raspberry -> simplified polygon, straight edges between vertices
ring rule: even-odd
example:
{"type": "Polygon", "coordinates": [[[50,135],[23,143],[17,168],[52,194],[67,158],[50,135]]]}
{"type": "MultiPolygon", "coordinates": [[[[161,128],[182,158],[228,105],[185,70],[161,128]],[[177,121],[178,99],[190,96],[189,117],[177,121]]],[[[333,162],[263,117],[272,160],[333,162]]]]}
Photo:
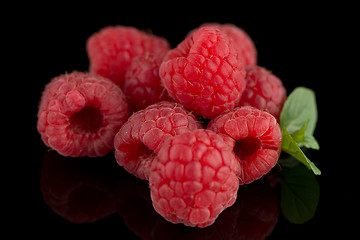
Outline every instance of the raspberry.
{"type": "Polygon", "coordinates": [[[205,23],[207,24],[200,25],[202,26],[200,27],[209,26],[217,28],[225,33],[232,41],[235,47],[240,53],[243,59],[243,62],[244,66],[249,66],[258,64],[257,63],[257,51],[255,46],[252,40],[248,34],[242,29],[232,24],[205,23]]]}
{"type": "Polygon", "coordinates": [[[193,130],[171,138],[163,145],[158,154],[156,159],[153,163],[149,180],[153,205],[156,211],[169,221],[175,223],[180,223],[191,226],[205,227],[212,224],[220,213],[235,202],[239,183],[236,173],[239,167],[231,148],[224,140],[222,136],[211,131],[203,129],[193,130]]]}
{"type": "Polygon", "coordinates": [[[115,157],[118,163],[122,166],[129,172],[142,179],[148,179],[150,170],[150,166],[155,156],[158,152],[163,142],[169,137],[180,134],[187,131],[202,127],[196,120],[194,116],[186,111],[183,107],[175,103],[165,102],[160,102],[160,103],[148,106],[146,109],[134,113],[122,127],[116,135],[114,140],[115,152],[115,157]]]}
{"type": "Polygon", "coordinates": [[[164,85],[170,96],[196,114],[204,116],[206,118],[213,118],[226,110],[234,108],[239,103],[241,95],[245,87],[245,72],[243,66],[241,57],[235,49],[230,39],[224,33],[213,27],[204,27],[195,31],[175,48],[169,51],[160,67],[160,76],[164,85]]]}
{"type": "Polygon", "coordinates": [[[88,55],[90,62],[90,72],[98,74],[111,80],[122,88],[124,83],[124,78],[126,71],[132,60],[136,56],[149,52],[159,55],[164,55],[170,48],[168,41],[163,38],[142,32],[133,27],[117,26],[109,26],[102,29],[88,38],[86,45],[88,55]]]}
{"type": "Polygon", "coordinates": [[[212,120],[209,124],[207,128],[216,132],[225,134],[236,140],[233,150],[240,165],[240,171],[239,176],[240,180],[240,184],[247,184],[259,178],[271,170],[275,165],[279,157],[281,149],[281,131],[279,125],[276,120],[271,114],[249,106],[246,107],[236,108],[212,120]]]}
{"type": "Polygon", "coordinates": [[[163,57],[147,52],[143,55],[138,56],[133,59],[131,64],[127,70],[125,77],[124,90],[124,94],[127,96],[129,105],[132,112],[135,112],[139,110],[143,109],[152,104],[162,101],[172,101],[165,88],[162,86],[161,81],[159,74],[159,68],[162,61],[163,57]]]}
{"type": "Polygon", "coordinates": [[[276,76],[268,71],[264,68],[257,66],[249,66],[245,68],[246,72],[246,87],[240,101],[239,106],[251,106],[268,112],[275,116],[275,118],[279,120],[281,110],[286,99],[286,90],[283,85],[280,79],[276,76]]]}
{"type": "Polygon", "coordinates": [[[53,79],[46,87],[41,98],[38,114],[37,128],[45,144],[65,156],[73,156],[71,157],[86,156],[94,157],[104,155],[113,149],[113,140],[116,133],[128,117],[128,108],[124,95],[119,87],[109,80],[89,73],[74,72],[70,74],[61,75],[53,79]]]}

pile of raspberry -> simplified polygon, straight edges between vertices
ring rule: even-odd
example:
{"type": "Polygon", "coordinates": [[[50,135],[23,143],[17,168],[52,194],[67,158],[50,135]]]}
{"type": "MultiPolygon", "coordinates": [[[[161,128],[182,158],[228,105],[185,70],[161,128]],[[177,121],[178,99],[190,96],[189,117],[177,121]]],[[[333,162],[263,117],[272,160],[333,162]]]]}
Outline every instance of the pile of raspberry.
{"type": "Polygon", "coordinates": [[[55,77],[46,86],[39,105],[37,128],[45,144],[63,156],[80,157],[84,156],[95,157],[103,156],[114,150],[114,157],[119,164],[130,173],[149,182],[152,202],[156,211],[170,222],[200,227],[211,226],[223,210],[235,203],[240,184],[249,184],[267,174],[276,164],[281,151],[281,132],[278,121],[286,96],[286,91],[280,79],[265,68],[257,65],[257,53],[254,43],[245,31],[232,24],[207,23],[191,30],[182,42],[172,49],[166,39],[131,27],[123,26],[108,26],[88,37],[86,47],[90,64],[88,72],[71,72],[55,77]]]}

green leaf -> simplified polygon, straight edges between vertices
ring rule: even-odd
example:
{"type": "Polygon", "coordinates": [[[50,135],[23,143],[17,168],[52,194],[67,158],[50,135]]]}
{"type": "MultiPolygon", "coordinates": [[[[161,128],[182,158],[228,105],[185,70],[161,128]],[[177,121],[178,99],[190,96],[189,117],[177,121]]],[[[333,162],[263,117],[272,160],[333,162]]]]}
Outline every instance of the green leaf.
{"type": "Polygon", "coordinates": [[[302,142],[298,143],[300,147],[302,146],[313,149],[318,150],[320,149],[320,147],[317,141],[314,137],[309,135],[305,135],[302,142]]]}
{"type": "Polygon", "coordinates": [[[286,128],[289,133],[291,134],[297,131],[303,127],[306,121],[307,122],[305,131],[304,135],[312,136],[315,129],[316,124],[317,120],[317,109],[316,100],[314,92],[310,89],[303,87],[297,87],[288,97],[284,104],[280,117],[280,123],[281,129],[286,128]]]}
{"type": "Polygon", "coordinates": [[[317,150],[320,148],[318,143],[316,139],[311,135],[305,135],[305,132],[307,124],[308,121],[306,121],[302,127],[301,128],[301,129],[291,134],[291,136],[299,146],[300,147],[305,146],[303,147],[311,148],[317,150]]]}
{"type": "Polygon", "coordinates": [[[286,128],[284,128],[282,134],[282,143],[281,150],[293,156],[307,167],[313,171],[316,175],[320,175],[321,171],[316,167],[314,163],[307,158],[301,149],[296,142],[289,133],[286,128]]]}
{"type": "Polygon", "coordinates": [[[308,121],[307,120],[299,130],[292,133],[291,135],[294,140],[298,143],[299,143],[303,142],[304,138],[304,136],[307,124],[308,121]]]}
{"type": "Polygon", "coordinates": [[[304,223],[309,220],[314,216],[318,203],[320,194],[320,190],[319,185],[314,175],[301,164],[291,169],[284,169],[281,174],[281,201],[280,205],[282,213],[286,219],[293,223],[300,224],[304,223]]]}

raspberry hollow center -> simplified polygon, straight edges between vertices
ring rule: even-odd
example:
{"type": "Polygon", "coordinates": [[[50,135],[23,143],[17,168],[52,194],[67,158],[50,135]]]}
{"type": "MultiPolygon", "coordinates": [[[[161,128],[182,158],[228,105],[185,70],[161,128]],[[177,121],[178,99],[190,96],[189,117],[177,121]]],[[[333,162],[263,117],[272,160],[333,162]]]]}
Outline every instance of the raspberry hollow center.
{"type": "Polygon", "coordinates": [[[75,133],[79,133],[83,134],[90,133],[94,133],[98,131],[102,125],[103,120],[103,116],[101,112],[97,107],[91,106],[87,106],[85,107],[79,111],[71,115],[70,120],[69,118],[70,127],[75,133]]]}
{"type": "Polygon", "coordinates": [[[260,140],[257,138],[244,138],[246,139],[241,139],[236,141],[236,143],[234,147],[234,151],[235,155],[239,157],[239,160],[245,160],[249,158],[251,156],[256,153],[259,148],[260,150],[260,140]]]}
{"type": "Polygon", "coordinates": [[[138,154],[142,160],[150,160],[154,159],[156,155],[153,150],[152,150],[143,144],[141,144],[138,149],[138,154]]]}

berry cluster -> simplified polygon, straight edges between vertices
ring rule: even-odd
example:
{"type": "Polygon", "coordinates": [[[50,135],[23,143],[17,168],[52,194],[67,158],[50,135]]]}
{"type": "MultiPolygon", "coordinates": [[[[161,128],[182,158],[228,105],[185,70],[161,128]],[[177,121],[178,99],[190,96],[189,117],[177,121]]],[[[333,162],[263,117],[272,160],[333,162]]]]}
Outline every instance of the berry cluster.
{"type": "Polygon", "coordinates": [[[239,184],[247,184],[260,178],[274,167],[280,154],[282,140],[278,119],[286,97],[286,91],[280,79],[262,67],[257,66],[257,51],[252,41],[245,31],[233,25],[209,23],[190,31],[184,40],[172,49],[166,39],[126,26],[106,27],[89,37],[86,46],[90,64],[89,72],[74,72],[55,77],[46,87],[40,102],[37,127],[45,144],[65,156],[102,156],[115,149],[115,160],[130,173],[149,182],[153,204],[156,211],[169,221],[192,226],[205,227],[212,224],[221,212],[235,202],[239,184]]]}

